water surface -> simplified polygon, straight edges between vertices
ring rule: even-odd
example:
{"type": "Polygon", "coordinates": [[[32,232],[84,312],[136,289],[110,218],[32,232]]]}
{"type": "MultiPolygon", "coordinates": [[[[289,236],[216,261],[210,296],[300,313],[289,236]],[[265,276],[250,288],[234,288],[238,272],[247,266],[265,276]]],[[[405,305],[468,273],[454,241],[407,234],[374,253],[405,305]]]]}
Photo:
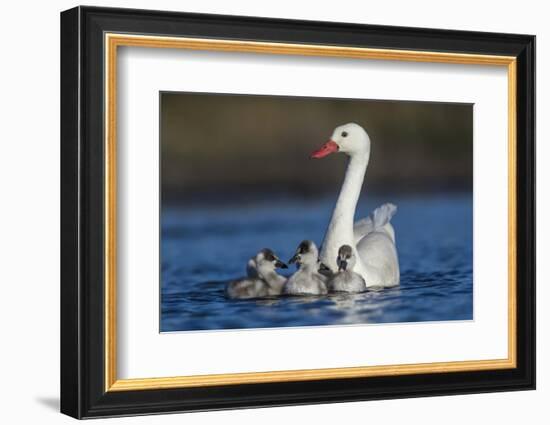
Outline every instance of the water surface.
{"type": "Polygon", "coordinates": [[[226,281],[245,276],[246,261],[261,248],[270,247],[284,260],[289,260],[302,239],[311,239],[320,244],[332,211],[334,199],[330,198],[308,201],[292,199],[280,199],[235,205],[163,206],[161,218],[161,331],[176,331],[381,323],[458,320],[472,320],[473,302],[472,263],[472,197],[471,193],[450,195],[419,195],[369,199],[359,203],[356,218],[363,217],[381,203],[391,201],[398,205],[398,211],[392,221],[395,228],[401,271],[401,285],[397,288],[354,294],[343,294],[314,297],[283,297],[259,300],[227,300],[223,294],[226,281]]]}

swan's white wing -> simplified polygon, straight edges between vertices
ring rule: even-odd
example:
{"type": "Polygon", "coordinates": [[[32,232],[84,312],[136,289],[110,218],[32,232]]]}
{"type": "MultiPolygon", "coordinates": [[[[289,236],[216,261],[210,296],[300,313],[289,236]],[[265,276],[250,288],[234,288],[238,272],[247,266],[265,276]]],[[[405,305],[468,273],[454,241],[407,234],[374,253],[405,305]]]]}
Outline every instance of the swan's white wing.
{"type": "Polygon", "coordinates": [[[359,242],[364,236],[370,233],[374,230],[374,225],[372,220],[370,216],[359,220],[355,222],[353,230],[355,243],[359,242]]]}
{"type": "Polygon", "coordinates": [[[393,228],[390,223],[390,221],[398,209],[393,203],[385,203],[377,208],[367,217],[357,221],[354,225],[354,235],[355,243],[358,243],[363,237],[377,229],[384,229],[389,234],[393,241],[395,241],[395,237],[393,228]]]}
{"type": "Polygon", "coordinates": [[[385,203],[379,207],[374,210],[371,214],[374,223],[374,227],[377,228],[383,227],[385,225],[390,222],[390,221],[395,214],[397,210],[396,204],[389,203],[385,203]]]}

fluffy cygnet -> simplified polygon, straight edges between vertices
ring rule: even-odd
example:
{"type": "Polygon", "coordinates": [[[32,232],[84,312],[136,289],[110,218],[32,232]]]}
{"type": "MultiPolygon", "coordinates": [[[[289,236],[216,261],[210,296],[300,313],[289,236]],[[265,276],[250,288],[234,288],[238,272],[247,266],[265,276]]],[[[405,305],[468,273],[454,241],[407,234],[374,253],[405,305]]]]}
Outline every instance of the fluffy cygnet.
{"type": "Polygon", "coordinates": [[[283,294],[292,295],[315,295],[326,294],[328,291],[325,282],[327,278],[319,273],[318,250],[314,242],[305,239],[298,247],[294,256],[288,262],[298,264],[298,269],[288,280],[284,286],[283,290],[283,294]]]}
{"type": "Polygon", "coordinates": [[[247,265],[247,271],[248,277],[229,282],[226,288],[226,297],[233,299],[243,299],[258,298],[277,295],[281,294],[286,278],[280,275],[276,272],[276,268],[287,268],[287,265],[276,256],[272,250],[266,248],[261,250],[254,258],[252,262],[250,259],[247,265]]]}
{"type": "Polygon", "coordinates": [[[338,272],[331,277],[328,282],[328,290],[331,292],[340,292],[357,293],[366,291],[366,284],[363,278],[352,270],[356,262],[356,258],[352,248],[348,245],[342,245],[339,249],[337,258],[338,272]]]}

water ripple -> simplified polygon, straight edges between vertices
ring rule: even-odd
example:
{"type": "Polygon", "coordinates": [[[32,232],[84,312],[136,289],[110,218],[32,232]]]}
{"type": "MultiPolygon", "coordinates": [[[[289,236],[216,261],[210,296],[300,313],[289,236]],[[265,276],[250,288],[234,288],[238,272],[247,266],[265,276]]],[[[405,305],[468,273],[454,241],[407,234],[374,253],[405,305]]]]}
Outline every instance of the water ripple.
{"type": "MultiPolygon", "coordinates": [[[[395,288],[352,295],[338,294],[316,297],[281,297],[258,300],[226,300],[223,290],[227,281],[244,275],[246,260],[262,247],[271,247],[283,259],[289,258],[300,241],[307,237],[320,243],[332,208],[332,201],[309,202],[287,201],[246,207],[185,209],[164,208],[162,216],[161,267],[161,331],[230,329],[374,323],[457,320],[472,320],[472,200],[470,195],[392,198],[400,207],[393,221],[396,231],[401,271],[401,286],[395,288]]],[[[358,217],[364,216],[385,198],[360,205],[358,217]]]]}

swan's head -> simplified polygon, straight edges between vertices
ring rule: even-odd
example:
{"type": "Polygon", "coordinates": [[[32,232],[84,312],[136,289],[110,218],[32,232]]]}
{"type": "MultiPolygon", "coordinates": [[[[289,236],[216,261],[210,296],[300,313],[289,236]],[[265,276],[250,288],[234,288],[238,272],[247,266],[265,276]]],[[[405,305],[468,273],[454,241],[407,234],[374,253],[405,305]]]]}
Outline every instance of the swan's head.
{"type": "Polygon", "coordinates": [[[299,266],[306,265],[316,265],[318,261],[318,251],[317,247],[313,241],[305,240],[300,243],[294,255],[289,261],[289,263],[295,263],[299,266]]]}
{"type": "Polygon", "coordinates": [[[370,152],[370,139],[367,133],[360,125],[353,123],[349,123],[340,126],[335,129],[329,141],[325,143],[322,147],[312,153],[311,158],[317,159],[322,158],[332,153],[339,152],[347,154],[348,156],[363,155],[369,156],[370,152]]]}
{"type": "Polygon", "coordinates": [[[342,245],[338,251],[337,263],[339,272],[340,271],[353,270],[356,260],[355,255],[351,246],[347,245],[342,245]]]}
{"type": "Polygon", "coordinates": [[[278,258],[272,250],[267,248],[265,248],[258,252],[255,258],[255,263],[258,275],[265,275],[269,273],[274,272],[276,268],[281,268],[285,269],[289,267],[278,258]]]}

